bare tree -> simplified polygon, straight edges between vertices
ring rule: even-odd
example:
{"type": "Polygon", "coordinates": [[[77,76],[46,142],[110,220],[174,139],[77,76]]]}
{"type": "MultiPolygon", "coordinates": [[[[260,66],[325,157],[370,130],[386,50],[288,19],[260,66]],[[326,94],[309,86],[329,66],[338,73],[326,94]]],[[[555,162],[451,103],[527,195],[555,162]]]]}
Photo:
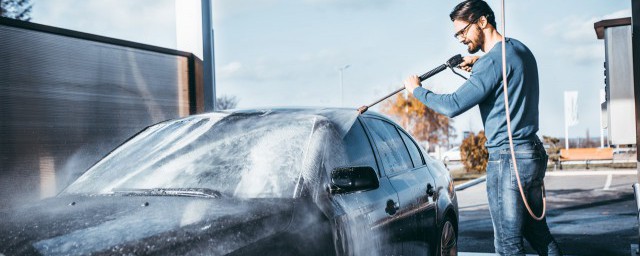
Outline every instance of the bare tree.
{"type": "Polygon", "coordinates": [[[33,3],[32,5],[31,0],[0,0],[0,17],[4,17],[14,19],[25,21],[31,21],[31,14],[33,3]]]}
{"type": "Polygon", "coordinates": [[[214,110],[223,110],[236,108],[238,101],[237,97],[233,96],[222,95],[222,96],[216,98],[216,100],[214,110]]]}

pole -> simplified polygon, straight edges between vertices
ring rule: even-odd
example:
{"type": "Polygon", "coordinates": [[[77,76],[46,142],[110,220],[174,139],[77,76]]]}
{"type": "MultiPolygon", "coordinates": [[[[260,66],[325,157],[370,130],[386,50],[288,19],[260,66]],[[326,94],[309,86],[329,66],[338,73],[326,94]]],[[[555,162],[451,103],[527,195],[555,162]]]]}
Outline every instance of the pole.
{"type": "Polygon", "coordinates": [[[566,114],[565,117],[565,149],[569,150],[568,135],[568,123],[566,119],[566,114]]]}
{"type": "MultiPolygon", "coordinates": [[[[633,63],[634,91],[636,131],[636,149],[640,144],[640,49],[640,25],[640,0],[631,0],[632,10],[632,51],[633,63]]],[[[638,221],[640,224],[640,191],[637,190],[640,186],[637,182],[634,185],[634,194],[637,206],[637,212],[639,217],[638,221]]],[[[640,154],[637,154],[637,162],[638,174],[637,176],[638,182],[640,182],[640,154]]],[[[639,252],[638,249],[631,252],[638,256],[639,252]]],[[[640,225],[638,231],[640,235],[640,225]]],[[[639,237],[639,244],[640,242],[640,236],[639,237]]]]}
{"type": "Polygon", "coordinates": [[[214,111],[216,96],[215,90],[214,49],[212,22],[212,13],[211,0],[201,0],[202,22],[203,53],[203,82],[204,110],[207,112],[214,111]]]}
{"type": "MultiPolygon", "coordinates": [[[[636,148],[640,143],[640,49],[640,27],[640,0],[632,0],[632,44],[633,66],[634,88],[635,104],[636,126],[636,148]]],[[[640,167],[640,154],[637,154],[638,169],[640,167]]],[[[638,173],[640,174],[640,168],[638,173]]],[[[640,181],[640,175],[638,180],[640,181]]]]}
{"type": "Polygon", "coordinates": [[[564,91],[564,107],[565,129],[565,149],[568,150],[569,148],[569,137],[568,130],[569,126],[576,125],[576,120],[575,116],[577,111],[576,104],[577,96],[577,92],[573,91],[564,91]]]}
{"type": "Polygon", "coordinates": [[[340,76],[340,85],[341,103],[341,107],[344,107],[344,103],[343,86],[343,74],[344,70],[350,67],[350,65],[348,64],[344,66],[339,68],[340,76]]]}
{"type": "Polygon", "coordinates": [[[343,86],[343,71],[345,70],[341,69],[340,70],[340,84],[341,100],[341,107],[344,107],[344,103],[343,86]]]}
{"type": "Polygon", "coordinates": [[[605,91],[604,89],[600,89],[599,92],[599,99],[598,104],[599,118],[600,124],[599,122],[600,140],[600,148],[604,148],[604,136],[603,119],[603,115],[602,104],[605,104],[606,100],[605,91]]]}
{"type": "Polygon", "coordinates": [[[603,119],[602,115],[602,111],[600,109],[599,114],[600,112],[599,118],[600,122],[599,126],[600,136],[600,148],[604,148],[604,129],[602,127],[602,119],[603,119]]]}

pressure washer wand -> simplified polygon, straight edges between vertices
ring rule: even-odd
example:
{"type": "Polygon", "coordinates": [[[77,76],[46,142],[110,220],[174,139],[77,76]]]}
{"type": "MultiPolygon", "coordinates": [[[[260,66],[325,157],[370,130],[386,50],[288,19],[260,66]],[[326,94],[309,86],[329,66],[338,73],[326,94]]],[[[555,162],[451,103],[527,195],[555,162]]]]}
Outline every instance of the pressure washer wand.
{"type": "MultiPolygon", "coordinates": [[[[461,55],[457,54],[449,59],[446,63],[439,66],[419,76],[420,83],[421,82],[448,68],[452,68],[458,66],[463,60],[461,55]]],[[[369,105],[364,106],[358,109],[361,114],[367,111],[371,107],[405,89],[405,86],[398,89],[369,105]]]]}

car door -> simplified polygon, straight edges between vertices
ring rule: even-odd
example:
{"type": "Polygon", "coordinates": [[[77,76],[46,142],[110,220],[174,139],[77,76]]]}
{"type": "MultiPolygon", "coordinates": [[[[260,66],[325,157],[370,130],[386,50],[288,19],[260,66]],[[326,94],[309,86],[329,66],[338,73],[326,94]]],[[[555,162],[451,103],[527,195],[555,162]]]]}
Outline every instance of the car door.
{"type": "Polygon", "coordinates": [[[372,190],[352,193],[332,195],[332,200],[340,206],[344,211],[335,221],[339,238],[337,242],[342,244],[338,246],[343,253],[349,255],[400,255],[402,247],[394,240],[398,231],[391,211],[396,209],[389,208],[389,202],[398,202],[398,196],[387,177],[381,175],[371,143],[360,121],[357,121],[343,139],[344,153],[338,153],[346,155],[347,161],[342,165],[351,166],[370,166],[378,173],[379,181],[379,188],[372,190]]]}
{"type": "Polygon", "coordinates": [[[434,181],[425,164],[424,159],[416,145],[404,131],[398,129],[394,124],[382,119],[367,117],[365,119],[376,149],[382,163],[382,167],[393,188],[398,194],[399,200],[398,204],[399,208],[395,217],[400,230],[397,238],[403,242],[403,253],[412,254],[429,249],[425,234],[432,230],[435,222],[435,204],[433,200],[434,181]]]}
{"type": "Polygon", "coordinates": [[[423,155],[416,142],[402,129],[397,127],[400,134],[408,150],[415,168],[397,177],[411,180],[415,179],[420,182],[415,183],[412,189],[412,199],[416,202],[413,212],[416,222],[415,228],[417,236],[414,236],[406,243],[409,250],[414,250],[416,254],[424,251],[428,251],[437,245],[431,243],[440,241],[436,238],[438,230],[436,216],[437,216],[436,199],[436,185],[435,180],[430,171],[423,155]]]}

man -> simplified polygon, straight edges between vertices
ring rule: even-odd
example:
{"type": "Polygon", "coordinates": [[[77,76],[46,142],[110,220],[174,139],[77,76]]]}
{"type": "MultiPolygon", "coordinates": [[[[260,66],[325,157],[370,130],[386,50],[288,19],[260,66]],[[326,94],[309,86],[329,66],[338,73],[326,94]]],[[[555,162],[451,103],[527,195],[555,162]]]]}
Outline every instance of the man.
{"type": "MultiPolygon", "coordinates": [[[[486,53],[483,57],[467,56],[459,68],[472,72],[470,78],[453,94],[437,94],[420,86],[420,82],[417,76],[412,76],[405,80],[404,84],[407,90],[428,107],[451,118],[477,105],[479,106],[487,140],[486,145],[489,152],[489,160],[487,168],[487,191],[494,232],[494,244],[496,252],[501,255],[524,255],[523,236],[540,255],[561,255],[557,244],[550,233],[545,219],[538,221],[530,216],[521,197],[511,159],[502,85],[502,36],[496,29],[495,16],[488,4],[481,0],[467,0],[457,5],[450,15],[456,31],[455,36],[460,42],[468,46],[468,51],[472,54],[481,50],[486,53]]],[[[525,45],[512,38],[505,38],[507,62],[508,94],[513,140],[521,184],[533,213],[540,217],[542,213],[542,185],[548,157],[537,135],[539,115],[538,111],[539,93],[537,64],[533,55],[525,45]]]]}

